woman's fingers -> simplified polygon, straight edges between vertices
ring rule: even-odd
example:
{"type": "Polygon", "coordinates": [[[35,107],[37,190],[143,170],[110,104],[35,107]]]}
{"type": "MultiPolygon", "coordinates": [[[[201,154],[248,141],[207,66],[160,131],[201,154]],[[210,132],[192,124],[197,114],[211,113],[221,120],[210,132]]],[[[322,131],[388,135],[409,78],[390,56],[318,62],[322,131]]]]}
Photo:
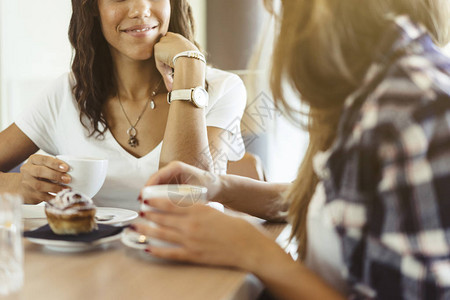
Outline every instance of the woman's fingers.
{"type": "Polygon", "coordinates": [[[145,185],[148,186],[152,185],[169,184],[183,184],[204,185],[209,182],[212,175],[209,173],[196,167],[178,161],[174,161],[165,166],[155,173],[150,177],[145,185]]]}
{"type": "Polygon", "coordinates": [[[35,155],[30,156],[29,160],[31,164],[36,165],[45,166],[51,169],[61,172],[66,172],[69,170],[69,166],[64,162],[55,158],[50,156],[42,155],[35,154],[35,155]]]}
{"type": "Polygon", "coordinates": [[[156,64],[156,66],[162,77],[166,88],[168,92],[171,92],[173,88],[173,71],[171,67],[162,62],[157,61],[156,64]]]}
{"type": "Polygon", "coordinates": [[[41,202],[47,202],[54,198],[55,197],[50,194],[42,192],[39,192],[25,188],[26,189],[22,189],[22,195],[26,204],[37,204],[41,202]]]}
{"type": "Polygon", "coordinates": [[[183,222],[184,221],[180,219],[184,217],[179,214],[171,214],[156,212],[152,212],[149,211],[145,212],[141,212],[141,217],[143,217],[159,226],[170,228],[175,230],[180,231],[184,228],[183,222]]]}
{"type": "Polygon", "coordinates": [[[49,182],[44,180],[40,180],[34,177],[30,176],[24,176],[23,184],[28,187],[29,190],[32,190],[43,193],[49,193],[47,192],[57,193],[67,187],[64,186],[56,183],[49,182]]]}
{"type": "MultiPolygon", "coordinates": [[[[238,218],[225,215],[212,208],[202,205],[195,205],[183,208],[174,206],[168,199],[151,199],[152,208],[158,207],[157,211],[146,211],[144,215],[153,225],[141,224],[133,225],[137,231],[146,236],[176,244],[179,247],[156,247],[150,245],[148,249],[152,255],[167,259],[207,264],[212,265],[239,266],[246,260],[239,257],[244,253],[259,253],[271,241],[255,227],[246,221],[238,218]]],[[[242,266],[250,270],[254,267],[252,260],[242,266]]]]}
{"type": "Polygon", "coordinates": [[[188,262],[196,262],[194,258],[185,248],[179,247],[148,247],[145,251],[157,257],[170,260],[188,262]]]}
{"type": "Polygon", "coordinates": [[[147,186],[154,185],[162,184],[177,183],[181,184],[186,182],[182,182],[180,176],[183,172],[183,163],[179,162],[172,162],[162,168],[157,172],[150,177],[145,185],[147,186]]]}
{"type": "Polygon", "coordinates": [[[54,198],[54,196],[48,193],[42,192],[38,192],[40,193],[35,193],[38,195],[34,198],[38,200],[38,203],[43,202],[47,202],[54,198]]]}
{"type": "Polygon", "coordinates": [[[57,171],[53,169],[48,168],[47,166],[37,165],[31,164],[26,170],[28,174],[35,178],[38,178],[48,180],[52,182],[64,184],[66,184],[70,183],[71,179],[70,175],[67,174],[62,172],[57,171]]]}
{"type": "Polygon", "coordinates": [[[164,227],[149,226],[143,223],[137,223],[132,225],[132,229],[138,232],[143,235],[157,239],[176,244],[182,244],[183,236],[177,231],[170,228],[164,227]]]}
{"type": "Polygon", "coordinates": [[[198,51],[198,48],[194,44],[184,37],[182,35],[170,32],[169,31],[166,35],[160,38],[159,42],[155,44],[154,48],[155,56],[156,60],[165,64],[173,68],[173,58],[179,53],[186,51],[198,51]]]}
{"type": "Polygon", "coordinates": [[[26,203],[39,203],[43,201],[49,201],[54,197],[48,193],[57,193],[66,188],[64,185],[70,183],[71,177],[65,173],[69,170],[69,166],[66,163],[51,156],[41,155],[36,154],[29,157],[28,161],[21,167],[20,172],[22,176],[22,180],[20,189],[26,203]]]}
{"type": "Polygon", "coordinates": [[[146,204],[150,209],[149,211],[145,211],[145,213],[150,213],[155,211],[155,210],[162,213],[181,214],[186,214],[188,211],[190,207],[184,207],[178,206],[171,201],[170,199],[166,198],[152,198],[150,199],[144,199],[144,204],[146,204]]]}

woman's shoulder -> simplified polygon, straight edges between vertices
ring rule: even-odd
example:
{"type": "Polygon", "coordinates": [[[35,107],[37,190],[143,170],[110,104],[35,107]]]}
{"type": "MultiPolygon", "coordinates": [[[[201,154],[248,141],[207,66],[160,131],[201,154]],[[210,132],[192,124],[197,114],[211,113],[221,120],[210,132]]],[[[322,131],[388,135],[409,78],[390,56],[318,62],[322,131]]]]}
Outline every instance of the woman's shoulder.
{"type": "Polygon", "coordinates": [[[450,58],[445,60],[446,66],[441,59],[437,60],[426,56],[407,56],[400,60],[390,68],[388,73],[374,91],[370,94],[362,108],[363,115],[370,117],[377,116],[378,123],[384,127],[385,123],[389,123],[400,129],[404,129],[412,125],[424,123],[442,116],[444,112],[450,112],[450,58]],[[370,115],[371,111],[375,112],[370,115]]]}
{"type": "Polygon", "coordinates": [[[62,107],[74,107],[74,99],[72,90],[75,82],[72,73],[68,72],[60,75],[54,79],[49,81],[34,101],[34,105],[51,108],[52,111],[55,112],[60,111],[62,107]]]}
{"type": "Polygon", "coordinates": [[[60,75],[56,78],[54,80],[50,81],[45,90],[45,93],[49,96],[57,96],[57,98],[64,98],[68,96],[70,97],[72,95],[72,91],[73,87],[75,84],[75,80],[73,75],[71,72],[67,72],[60,75]]]}
{"type": "Polygon", "coordinates": [[[229,90],[238,87],[243,87],[244,85],[243,81],[238,75],[231,72],[222,70],[212,67],[208,66],[206,72],[206,79],[208,83],[209,88],[214,91],[229,90]]]}

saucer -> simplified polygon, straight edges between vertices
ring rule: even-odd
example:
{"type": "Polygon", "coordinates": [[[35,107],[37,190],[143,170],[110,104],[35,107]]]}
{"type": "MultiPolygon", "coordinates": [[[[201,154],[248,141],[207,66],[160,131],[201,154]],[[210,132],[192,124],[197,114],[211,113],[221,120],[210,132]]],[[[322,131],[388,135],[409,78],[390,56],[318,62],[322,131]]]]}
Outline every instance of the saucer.
{"type": "Polygon", "coordinates": [[[92,250],[97,248],[106,247],[110,243],[119,239],[120,239],[121,232],[114,235],[99,239],[91,243],[77,242],[66,241],[60,240],[53,240],[34,238],[26,238],[31,242],[40,245],[44,246],[45,249],[56,252],[64,252],[68,253],[81,252],[92,250]]]}
{"type": "Polygon", "coordinates": [[[130,224],[132,221],[138,217],[138,213],[134,211],[126,209],[119,208],[105,207],[97,207],[96,217],[100,218],[107,217],[104,221],[96,221],[100,224],[117,225],[121,225],[121,226],[130,224]]]}
{"type": "Polygon", "coordinates": [[[75,235],[59,235],[54,233],[48,224],[33,230],[24,232],[24,237],[33,243],[41,245],[50,250],[61,252],[77,252],[90,250],[101,246],[105,246],[114,241],[120,239],[120,235],[123,231],[123,227],[112,226],[110,225],[99,224],[97,229],[94,229],[92,232],[75,235]]]}

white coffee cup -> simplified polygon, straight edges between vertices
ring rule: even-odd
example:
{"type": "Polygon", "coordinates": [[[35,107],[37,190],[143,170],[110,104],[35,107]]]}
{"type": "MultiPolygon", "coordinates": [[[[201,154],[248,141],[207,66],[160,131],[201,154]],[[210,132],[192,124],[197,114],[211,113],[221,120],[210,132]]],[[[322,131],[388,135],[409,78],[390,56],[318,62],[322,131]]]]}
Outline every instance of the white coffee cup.
{"type": "Polygon", "coordinates": [[[104,182],[106,177],[108,165],[108,160],[104,159],[92,158],[79,157],[67,155],[57,155],[56,157],[69,165],[69,170],[67,173],[71,176],[72,180],[68,185],[73,190],[82,193],[91,198],[97,194],[104,182]]]}
{"type": "MultiPolygon", "coordinates": [[[[186,207],[198,203],[207,204],[207,188],[202,186],[189,185],[185,184],[168,184],[166,185],[145,186],[141,191],[143,201],[155,198],[168,198],[175,204],[179,206],[186,207]]],[[[152,238],[149,245],[169,247],[174,247],[176,245],[152,238]]],[[[151,211],[156,209],[142,202],[141,211],[151,211]]],[[[154,223],[149,221],[146,223],[150,226],[158,226],[154,223]]]]}

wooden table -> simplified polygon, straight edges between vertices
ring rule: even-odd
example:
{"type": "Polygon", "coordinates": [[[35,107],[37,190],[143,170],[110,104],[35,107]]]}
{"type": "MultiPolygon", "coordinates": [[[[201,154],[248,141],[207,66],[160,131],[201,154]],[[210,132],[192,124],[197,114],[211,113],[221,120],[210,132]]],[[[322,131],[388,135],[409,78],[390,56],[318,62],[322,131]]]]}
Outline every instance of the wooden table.
{"type": "MultiPolygon", "coordinates": [[[[251,274],[238,270],[227,268],[208,267],[163,261],[157,260],[140,251],[128,248],[117,241],[110,244],[108,248],[95,251],[76,253],[59,253],[49,251],[24,239],[25,255],[25,283],[23,289],[16,295],[12,299],[76,300],[105,299],[193,299],[197,300],[208,299],[255,299],[262,290],[262,284],[251,274]]],[[[276,238],[284,228],[285,224],[268,224],[263,224],[272,235],[276,238]]]]}

